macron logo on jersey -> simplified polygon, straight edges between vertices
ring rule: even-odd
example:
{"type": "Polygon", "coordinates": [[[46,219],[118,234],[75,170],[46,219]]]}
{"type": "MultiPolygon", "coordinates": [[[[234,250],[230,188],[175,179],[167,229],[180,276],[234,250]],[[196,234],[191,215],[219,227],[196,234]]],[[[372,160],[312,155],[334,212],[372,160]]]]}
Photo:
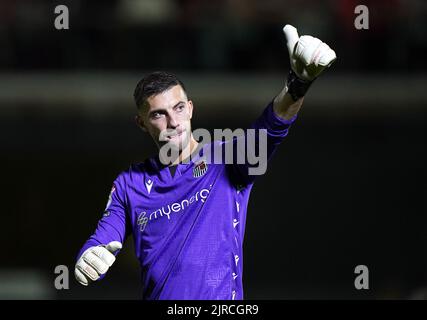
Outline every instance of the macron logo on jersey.
{"type": "Polygon", "coordinates": [[[149,179],[145,182],[145,184],[148,194],[150,194],[153,184],[153,180],[149,179]]]}

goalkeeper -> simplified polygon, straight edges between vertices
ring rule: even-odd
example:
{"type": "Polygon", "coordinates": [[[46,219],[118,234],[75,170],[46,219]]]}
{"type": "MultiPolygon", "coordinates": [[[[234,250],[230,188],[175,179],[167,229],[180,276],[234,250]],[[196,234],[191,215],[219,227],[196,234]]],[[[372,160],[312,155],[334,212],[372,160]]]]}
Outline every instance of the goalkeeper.
{"type": "MultiPolygon", "coordinates": [[[[207,164],[202,155],[206,148],[222,147],[228,142],[216,141],[201,148],[191,132],[191,122],[193,111],[193,102],[189,100],[183,83],[171,73],[155,72],[145,77],[137,84],[134,95],[138,111],[136,118],[138,125],[151,136],[160,149],[165,145],[174,146],[178,152],[177,157],[167,164],[161,161],[161,153],[131,167],[119,175],[114,182],[106,209],[94,233],[87,241],[79,252],[75,268],[75,276],[78,282],[85,286],[102,278],[111,266],[128,235],[133,234],[136,255],[141,267],[143,294],[144,299],[210,300],[214,299],[231,300],[244,298],[242,279],[243,265],[243,243],[248,199],[255,177],[249,173],[250,164],[207,164]]],[[[301,107],[305,94],[313,82],[336,58],[335,52],[327,45],[318,39],[310,36],[299,36],[294,26],[286,25],[283,30],[286,37],[291,67],[285,87],[266,107],[259,118],[253,124],[252,128],[264,130],[267,135],[267,160],[271,157],[277,147],[287,134],[301,107]]]]}

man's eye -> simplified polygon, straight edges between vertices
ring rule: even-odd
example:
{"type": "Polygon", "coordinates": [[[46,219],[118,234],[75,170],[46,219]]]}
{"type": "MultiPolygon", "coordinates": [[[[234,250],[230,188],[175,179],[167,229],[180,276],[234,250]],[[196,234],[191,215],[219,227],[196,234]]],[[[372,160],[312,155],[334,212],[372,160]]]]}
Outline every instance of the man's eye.
{"type": "Polygon", "coordinates": [[[160,118],[161,114],[159,112],[155,112],[153,113],[152,113],[151,117],[154,119],[160,118]]]}
{"type": "Polygon", "coordinates": [[[184,105],[181,105],[177,107],[177,109],[178,111],[182,111],[184,109],[184,105]]]}

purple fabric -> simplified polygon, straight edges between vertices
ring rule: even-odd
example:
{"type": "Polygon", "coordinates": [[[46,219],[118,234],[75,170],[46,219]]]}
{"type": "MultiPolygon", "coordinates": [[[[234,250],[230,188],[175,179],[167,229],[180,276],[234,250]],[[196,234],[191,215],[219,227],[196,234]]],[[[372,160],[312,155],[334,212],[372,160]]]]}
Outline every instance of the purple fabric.
{"type": "MultiPolygon", "coordinates": [[[[247,176],[246,165],[207,164],[207,171],[201,177],[194,177],[194,169],[200,160],[199,156],[185,164],[179,164],[174,177],[171,176],[170,170],[159,162],[158,157],[151,158],[142,163],[131,166],[128,170],[121,173],[114,182],[114,188],[105,212],[94,233],[79,252],[78,257],[89,247],[116,241],[124,242],[131,232],[135,243],[135,252],[141,267],[143,291],[143,299],[212,300],[243,300],[242,274],[243,270],[243,245],[248,199],[255,178],[247,176]]],[[[267,129],[269,158],[288,132],[290,126],[296,117],[288,122],[274,114],[271,102],[251,128],[267,129]]],[[[205,145],[203,149],[222,147],[224,142],[215,142],[210,145],[205,145]]]]}

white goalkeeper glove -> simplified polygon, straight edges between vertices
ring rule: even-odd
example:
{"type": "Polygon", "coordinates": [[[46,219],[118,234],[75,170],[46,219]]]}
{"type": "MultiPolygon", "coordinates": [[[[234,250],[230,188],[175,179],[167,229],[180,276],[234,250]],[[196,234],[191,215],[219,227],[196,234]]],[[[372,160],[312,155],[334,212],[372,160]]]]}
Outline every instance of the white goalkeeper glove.
{"type": "Polygon", "coordinates": [[[335,52],[328,45],[317,38],[307,35],[299,37],[297,29],[291,25],[286,25],[283,29],[287,42],[287,46],[290,60],[291,70],[288,80],[288,90],[295,101],[304,95],[313,81],[337,59],[335,52]]]}
{"type": "Polygon", "coordinates": [[[116,258],[113,253],[122,248],[122,244],[117,241],[111,241],[108,245],[104,246],[103,245],[90,247],[83,253],[77,262],[75,266],[75,277],[78,282],[86,287],[90,283],[97,280],[104,274],[108,271],[109,267],[114,263],[116,258]]]}

